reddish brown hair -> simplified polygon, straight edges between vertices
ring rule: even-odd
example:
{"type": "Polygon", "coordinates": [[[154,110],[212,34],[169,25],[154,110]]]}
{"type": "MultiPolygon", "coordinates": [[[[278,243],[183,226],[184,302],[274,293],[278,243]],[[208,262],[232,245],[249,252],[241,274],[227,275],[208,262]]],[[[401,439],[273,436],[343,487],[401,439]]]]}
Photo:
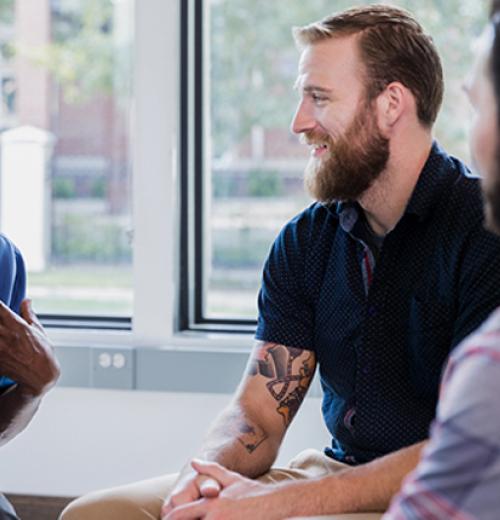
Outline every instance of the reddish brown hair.
{"type": "Polygon", "coordinates": [[[359,47],[367,78],[367,95],[369,99],[375,98],[392,82],[396,81],[401,83],[411,91],[416,101],[418,118],[423,125],[429,127],[434,123],[442,102],[444,88],[442,67],[440,59],[431,37],[425,33],[421,26],[410,13],[402,9],[386,5],[370,5],[351,9],[303,27],[294,28],[293,32],[297,44],[301,47],[334,37],[348,36],[359,33],[359,47]]]}

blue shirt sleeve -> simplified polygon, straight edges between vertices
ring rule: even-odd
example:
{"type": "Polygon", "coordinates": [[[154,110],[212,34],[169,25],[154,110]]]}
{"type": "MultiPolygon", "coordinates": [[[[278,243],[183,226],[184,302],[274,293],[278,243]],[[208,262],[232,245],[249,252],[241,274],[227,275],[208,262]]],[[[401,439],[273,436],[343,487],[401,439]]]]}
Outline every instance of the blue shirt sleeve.
{"type": "Polygon", "coordinates": [[[26,295],[26,274],[24,261],[22,256],[19,250],[15,247],[16,273],[15,279],[14,281],[10,306],[11,309],[18,314],[20,313],[20,308],[21,302],[25,299],[26,295]]]}
{"type": "Polygon", "coordinates": [[[264,268],[261,288],[258,299],[259,314],[256,335],[256,339],[308,350],[314,350],[313,340],[314,332],[314,318],[313,307],[306,293],[304,286],[304,274],[309,237],[309,225],[306,210],[286,225],[274,242],[264,268]]]}
{"type": "Polygon", "coordinates": [[[25,297],[26,287],[26,275],[24,262],[21,254],[17,248],[4,236],[0,234],[0,300],[8,306],[15,312],[19,314],[20,310],[20,304],[25,297]]]}
{"type": "MultiPolygon", "coordinates": [[[[17,248],[4,236],[0,234],[0,300],[19,315],[21,303],[25,297],[26,289],[26,274],[24,262],[21,254],[17,248]]],[[[15,382],[10,379],[1,375],[1,366],[0,369],[0,389],[10,386],[15,382]]]]}

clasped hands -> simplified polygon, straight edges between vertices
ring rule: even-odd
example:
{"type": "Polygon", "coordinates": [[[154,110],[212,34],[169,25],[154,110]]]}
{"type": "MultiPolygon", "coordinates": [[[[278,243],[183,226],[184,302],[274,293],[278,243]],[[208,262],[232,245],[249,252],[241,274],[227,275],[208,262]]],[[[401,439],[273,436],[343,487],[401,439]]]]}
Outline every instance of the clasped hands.
{"type": "Polygon", "coordinates": [[[229,471],[219,464],[197,460],[193,460],[191,464],[194,471],[178,483],[173,492],[164,504],[161,513],[161,520],[247,520],[259,518],[272,519],[286,518],[280,513],[280,508],[272,492],[277,486],[260,482],[246,478],[235,472],[229,471]]]}

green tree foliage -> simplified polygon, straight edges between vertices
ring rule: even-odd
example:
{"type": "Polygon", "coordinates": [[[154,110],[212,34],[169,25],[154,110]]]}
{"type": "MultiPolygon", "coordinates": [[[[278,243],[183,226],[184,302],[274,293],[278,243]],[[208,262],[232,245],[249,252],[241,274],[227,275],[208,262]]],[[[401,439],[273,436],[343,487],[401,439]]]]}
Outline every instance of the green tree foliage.
{"type": "Polygon", "coordinates": [[[113,90],[113,72],[112,15],[113,6],[111,0],[87,0],[73,10],[68,7],[53,19],[53,29],[54,41],[42,53],[41,60],[63,87],[66,99],[74,101],[85,99],[97,93],[111,94],[113,90]]]}
{"type": "Polygon", "coordinates": [[[248,195],[252,197],[279,197],[282,193],[282,184],[280,175],[278,172],[256,169],[255,169],[248,172],[248,195]]]}
{"type": "Polygon", "coordinates": [[[69,4],[53,14],[53,42],[41,49],[20,49],[50,71],[55,80],[62,86],[66,100],[70,102],[78,102],[86,100],[97,94],[111,94],[113,90],[113,52],[111,27],[113,7],[111,0],[86,0],[85,2],[69,4]]]}
{"type": "Polygon", "coordinates": [[[52,237],[52,257],[54,261],[61,264],[74,262],[111,264],[126,263],[131,262],[131,248],[126,234],[120,222],[115,221],[106,216],[96,216],[90,219],[88,215],[69,213],[63,215],[58,222],[54,222],[52,237]]]}
{"type": "Polygon", "coordinates": [[[16,50],[51,72],[53,77],[62,86],[66,101],[71,102],[80,102],[88,100],[97,94],[112,94],[116,96],[121,92],[128,90],[130,81],[130,63],[128,59],[130,48],[118,48],[113,38],[113,0],[86,0],[78,2],[62,2],[60,9],[51,13],[53,41],[43,48],[29,48],[21,47],[16,50]]]}
{"type": "Polygon", "coordinates": [[[13,23],[14,15],[14,0],[0,0],[0,23],[9,24],[13,23]]]}

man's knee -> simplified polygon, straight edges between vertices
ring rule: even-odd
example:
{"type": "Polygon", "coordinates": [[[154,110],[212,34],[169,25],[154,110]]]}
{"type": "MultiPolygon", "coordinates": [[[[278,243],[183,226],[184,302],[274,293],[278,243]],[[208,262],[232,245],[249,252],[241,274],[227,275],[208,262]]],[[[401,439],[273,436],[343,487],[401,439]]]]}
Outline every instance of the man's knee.
{"type": "MultiPolygon", "coordinates": [[[[97,497],[93,498],[93,495],[89,495],[77,499],[68,504],[59,516],[59,520],[73,520],[97,517],[100,513],[104,514],[107,508],[107,501],[97,499],[97,497]]],[[[101,517],[106,519],[105,515],[101,517]]]]}
{"type": "Polygon", "coordinates": [[[301,469],[308,466],[322,456],[321,452],[313,448],[309,448],[302,451],[296,455],[288,462],[287,466],[291,468],[297,468],[301,469]]]}
{"type": "Polygon", "coordinates": [[[59,520],[95,520],[102,519],[110,520],[126,518],[132,520],[146,518],[150,518],[141,509],[140,505],[136,504],[132,501],[121,497],[106,496],[95,493],[77,499],[70,503],[59,516],[59,520]]]}
{"type": "Polygon", "coordinates": [[[59,520],[142,520],[159,518],[161,508],[165,499],[170,493],[178,475],[166,475],[160,477],[123,486],[95,492],[83,496],[70,503],[60,515],[59,520]]]}

